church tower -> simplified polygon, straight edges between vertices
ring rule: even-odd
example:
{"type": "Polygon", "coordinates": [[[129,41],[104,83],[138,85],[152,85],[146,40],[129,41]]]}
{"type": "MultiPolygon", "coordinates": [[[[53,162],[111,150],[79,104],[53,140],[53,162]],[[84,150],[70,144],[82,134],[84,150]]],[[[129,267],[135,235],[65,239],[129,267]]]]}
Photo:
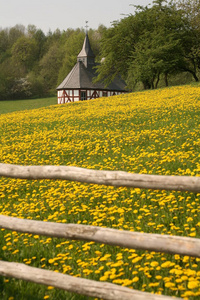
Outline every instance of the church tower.
{"type": "Polygon", "coordinates": [[[86,33],[82,49],[78,55],[76,64],[67,76],[63,81],[57,88],[57,92],[58,104],[63,104],[69,102],[88,100],[97,98],[102,97],[106,97],[120,94],[126,92],[125,86],[126,86],[125,82],[119,77],[114,79],[107,87],[101,82],[94,83],[94,79],[97,75],[96,70],[95,56],[92,50],[89,39],[87,29],[87,20],[86,22],[86,33]]]}
{"type": "Polygon", "coordinates": [[[86,34],[82,49],[78,55],[77,58],[77,62],[81,60],[87,69],[90,64],[90,66],[94,66],[95,64],[95,57],[93,52],[91,48],[88,36],[88,35],[87,31],[86,34]]]}

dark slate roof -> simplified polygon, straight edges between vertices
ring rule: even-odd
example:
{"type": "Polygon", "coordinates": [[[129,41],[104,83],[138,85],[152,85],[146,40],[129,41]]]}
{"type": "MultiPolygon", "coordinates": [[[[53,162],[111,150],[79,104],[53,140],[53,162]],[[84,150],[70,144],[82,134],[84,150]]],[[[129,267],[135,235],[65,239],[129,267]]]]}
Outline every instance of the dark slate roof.
{"type": "Polygon", "coordinates": [[[99,82],[95,83],[92,82],[94,77],[96,76],[94,66],[88,66],[88,68],[86,68],[82,61],[78,61],[71,71],[63,81],[57,88],[57,90],[64,89],[93,89],[119,91],[125,91],[125,86],[126,86],[125,82],[120,79],[121,78],[116,78],[111,84],[106,87],[105,87],[103,83],[99,82]]]}
{"type": "Polygon", "coordinates": [[[81,52],[78,54],[77,58],[81,57],[85,57],[87,56],[92,57],[94,58],[95,56],[91,48],[88,36],[87,32],[85,38],[81,52]]]}
{"type": "Polygon", "coordinates": [[[126,85],[124,81],[119,77],[114,80],[111,84],[106,87],[101,82],[93,83],[93,80],[96,76],[95,61],[94,59],[95,57],[90,45],[90,44],[87,32],[86,34],[82,49],[77,57],[77,62],[76,64],[67,76],[63,81],[57,88],[57,90],[66,89],[93,89],[117,91],[126,91],[125,87],[126,85]]]}

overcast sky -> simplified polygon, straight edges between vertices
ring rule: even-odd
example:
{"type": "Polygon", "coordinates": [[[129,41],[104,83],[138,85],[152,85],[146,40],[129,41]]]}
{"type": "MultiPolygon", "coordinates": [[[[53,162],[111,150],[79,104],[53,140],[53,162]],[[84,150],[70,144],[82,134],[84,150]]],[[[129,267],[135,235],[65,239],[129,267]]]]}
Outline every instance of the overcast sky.
{"type": "Polygon", "coordinates": [[[17,24],[21,24],[27,27],[27,25],[31,24],[35,25],[38,29],[42,29],[46,34],[49,30],[54,31],[58,28],[61,30],[65,30],[70,27],[74,29],[84,27],[86,19],[88,22],[89,28],[97,29],[100,24],[110,27],[113,21],[118,20],[129,14],[134,13],[134,7],[129,5],[141,5],[145,6],[152,3],[152,0],[86,0],[82,1],[78,0],[0,0],[0,28],[3,29],[7,27],[12,27],[17,24]]]}

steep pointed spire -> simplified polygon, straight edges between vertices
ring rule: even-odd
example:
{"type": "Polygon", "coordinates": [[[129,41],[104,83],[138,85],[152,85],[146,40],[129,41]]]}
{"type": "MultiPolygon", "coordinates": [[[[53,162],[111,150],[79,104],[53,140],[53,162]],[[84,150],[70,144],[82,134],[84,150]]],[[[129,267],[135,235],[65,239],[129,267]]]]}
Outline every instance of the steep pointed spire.
{"type": "Polygon", "coordinates": [[[82,61],[84,64],[86,68],[90,65],[94,65],[95,63],[95,56],[91,48],[91,47],[88,36],[87,29],[87,20],[86,23],[86,34],[82,49],[77,57],[77,61],[82,61]]]}
{"type": "Polygon", "coordinates": [[[88,33],[88,29],[89,25],[88,27],[88,21],[84,21],[86,22],[85,29],[86,27],[86,35],[88,33]]]}

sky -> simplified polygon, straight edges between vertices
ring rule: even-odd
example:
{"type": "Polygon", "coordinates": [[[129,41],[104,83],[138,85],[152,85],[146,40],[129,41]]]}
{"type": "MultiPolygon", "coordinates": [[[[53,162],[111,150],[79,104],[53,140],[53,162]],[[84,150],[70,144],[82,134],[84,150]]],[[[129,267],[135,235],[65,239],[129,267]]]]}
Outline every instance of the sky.
{"type": "Polygon", "coordinates": [[[107,27],[111,27],[113,21],[122,19],[127,15],[134,13],[134,7],[131,5],[140,5],[145,6],[152,3],[152,0],[86,0],[82,1],[78,0],[0,0],[0,29],[10,28],[18,24],[24,25],[26,28],[29,24],[34,25],[39,29],[42,29],[45,34],[50,30],[53,32],[57,29],[64,30],[71,28],[75,29],[85,27],[86,21],[88,21],[89,28],[96,29],[102,24],[107,27]]]}

